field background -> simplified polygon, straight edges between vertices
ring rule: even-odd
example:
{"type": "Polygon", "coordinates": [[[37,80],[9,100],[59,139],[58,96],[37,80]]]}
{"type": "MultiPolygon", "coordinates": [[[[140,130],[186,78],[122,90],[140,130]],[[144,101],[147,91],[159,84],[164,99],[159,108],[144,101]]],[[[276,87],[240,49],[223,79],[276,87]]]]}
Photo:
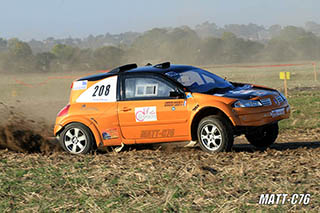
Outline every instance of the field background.
{"type": "MultiPolygon", "coordinates": [[[[221,66],[209,66],[203,68],[231,81],[238,82],[252,83],[274,88],[283,92],[283,81],[279,79],[279,72],[291,72],[291,78],[288,82],[289,94],[288,98],[293,111],[291,119],[281,122],[285,128],[299,128],[304,127],[311,128],[320,127],[319,120],[320,111],[319,107],[320,69],[320,63],[316,69],[319,80],[315,82],[312,62],[301,61],[290,64],[306,64],[301,66],[275,67],[262,67],[256,68],[236,67],[245,65],[238,64],[221,66]]],[[[0,101],[17,108],[33,117],[40,118],[50,125],[54,123],[56,115],[62,107],[68,103],[70,88],[72,81],[82,76],[97,73],[93,71],[89,72],[74,72],[65,73],[59,72],[43,73],[1,74],[0,82],[1,92],[1,97],[0,101]]],[[[254,66],[273,65],[271,64],[246,64],[245,66],[254,66]]]]}
{"type": "MultiPolygon", "coordinates": [[[[42,148],[32,150],[22,145],[19,153],[4,149],[0,150],[0,212],[25,211],[124,212],[131,211],[146,212],[217,211],[221,212],[265,210],[282,211],[320,211],[320,162],[320,81],[314,81],[312,62],[296,62],[297,64],[308,63],[306,66],[250,68],[213,66],[204,68],[231,81],[253,83],[283,90],[283,83],[279,78],[279,72],[287,71],[291,72],[291,80],[288,81],[289,95],[288,99],[292,110],[291,119],[280,122],[281,132],[276,144],[264,152],[257,151],[245,142],[244,137],[237,138],[233,152],[209,155],[196,148],[176,148],[176,146],[132,146],[120,153],[102,152],[84,156],[73,156],[60,151],[57,147],[43,148],[45,140],[37,140],[42,148]],[[310,205],[257,205],[260,193],[311,193],[311,201],[310,205]]],[[[41,73],[15,74],[1,73],[0,83],[1,93],[0,98],[2,114],[0,134],[0,140],[13,139],[18,146],[20,141],[28,141],[27,135],[35,132],[40,137],[44,137],[44,130],[50,136],[57,112],[68,102],[70,87],[73,79],[87,75],[86,72],[50,73],[41,73]],[[7,120],[9,114],[20,115],[20,111],[25,116],[7,120]],[[33,121],[29,127],[29,120],[33,121]]],[[[0,147],[16,150],[14,146],[6,147],[0,143],[0,147]]],[[[318,65],[317,71],[320,76],[318,65]]]]}

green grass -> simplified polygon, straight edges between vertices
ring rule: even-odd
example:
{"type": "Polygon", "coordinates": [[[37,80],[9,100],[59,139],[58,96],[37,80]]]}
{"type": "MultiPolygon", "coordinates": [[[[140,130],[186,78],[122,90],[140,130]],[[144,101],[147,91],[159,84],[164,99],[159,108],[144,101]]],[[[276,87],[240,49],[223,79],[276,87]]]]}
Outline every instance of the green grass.
{"type": "MultiPolygon", "coordinates": [[[[255,68],[227,67],[223,68],[211,67],[205,67],[205,69],[214,73],[222,77],[226,77],[229,81],[250,83],[267,86],[273,88],[283,90],[284,85],[283,80],[279,80],[279,72],[291,72],[291,78],[288,82],[288,88],[315,87],[320,87],[320,80],[319,63],[317,66],[318,81],[314,81],[314,74],[313,65],[311,65],[311,62],[294,62],[294,64],[307,63],[309,64],[301,66],[283,67],[271,67],[255,68]]],[[[274,64],[282,64],[280,63],[271,63],[274,64]]]]}
{"type": "Polygon", "coordinates": [[[320,91],[318,87],[317,89],[309,91],[290,91],[288,100],[291,108],[291,115],[289,119],[284,120],[280,122],[280,127],[284,129],[305,129],[320,128],[320,91]]]}

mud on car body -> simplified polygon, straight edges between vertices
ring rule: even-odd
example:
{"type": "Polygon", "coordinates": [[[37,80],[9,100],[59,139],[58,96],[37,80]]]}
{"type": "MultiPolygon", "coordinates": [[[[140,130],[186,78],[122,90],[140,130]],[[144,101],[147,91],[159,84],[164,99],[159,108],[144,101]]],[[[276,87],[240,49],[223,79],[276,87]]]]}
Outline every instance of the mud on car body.
{"type": "Polygon", "coordinates": [[[61,145],[67,151],[74,154],[86,153],[95,148],[110,146],[118,146],[126,144],[197,141],[202,150],[210,153],[230,150],[233,144],[234,137],[244,134],[250,143],[259,148],[266,148],[276,140],[278,133],[278,121],[290,117],[290,108],[286,99],[282,94],[273,89],[255,85],[230,82],[216,75],[199,68],[183,65],[172,65],[167,62],[159,65],[139,67],[135,64],[124,65],[105,73],[84,77],[73,82],[69,103],[58,114],[53,134],[58,137],[61,145]]]}

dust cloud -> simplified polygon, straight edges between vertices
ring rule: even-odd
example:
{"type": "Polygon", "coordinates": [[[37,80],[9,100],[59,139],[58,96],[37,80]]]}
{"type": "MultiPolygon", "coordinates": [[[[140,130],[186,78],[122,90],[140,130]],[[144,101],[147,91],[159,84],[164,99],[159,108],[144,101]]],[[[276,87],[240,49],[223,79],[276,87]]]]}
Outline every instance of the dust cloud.
{"type": "Polygon", "coordinates": [[[0,102],[0,114],[1,118],[0,123],[0,149],[6,149],[17,152],[28,153],[38,153],[51,154],[49,153],[60,151],[60,148],[58,143],[49,139],[49,136],[52,136],[52,132],[50,135],[50,128],[44,121],[38,120],[39,121],[28,119],[24,113],[17,111],[14,106],[9,106],[4,103],[0,102]]]}

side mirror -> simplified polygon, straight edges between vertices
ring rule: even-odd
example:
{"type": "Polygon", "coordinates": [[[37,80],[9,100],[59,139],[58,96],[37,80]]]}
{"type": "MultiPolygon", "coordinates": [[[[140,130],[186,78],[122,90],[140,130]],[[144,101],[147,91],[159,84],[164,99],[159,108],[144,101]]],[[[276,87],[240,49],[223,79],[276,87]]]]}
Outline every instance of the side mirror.
{"type": "Polygon", "coordinates": [[[182,93],[178,91],[170,91],[170,97],[177,98],[184,98],[185,95],[182,93]]]}

